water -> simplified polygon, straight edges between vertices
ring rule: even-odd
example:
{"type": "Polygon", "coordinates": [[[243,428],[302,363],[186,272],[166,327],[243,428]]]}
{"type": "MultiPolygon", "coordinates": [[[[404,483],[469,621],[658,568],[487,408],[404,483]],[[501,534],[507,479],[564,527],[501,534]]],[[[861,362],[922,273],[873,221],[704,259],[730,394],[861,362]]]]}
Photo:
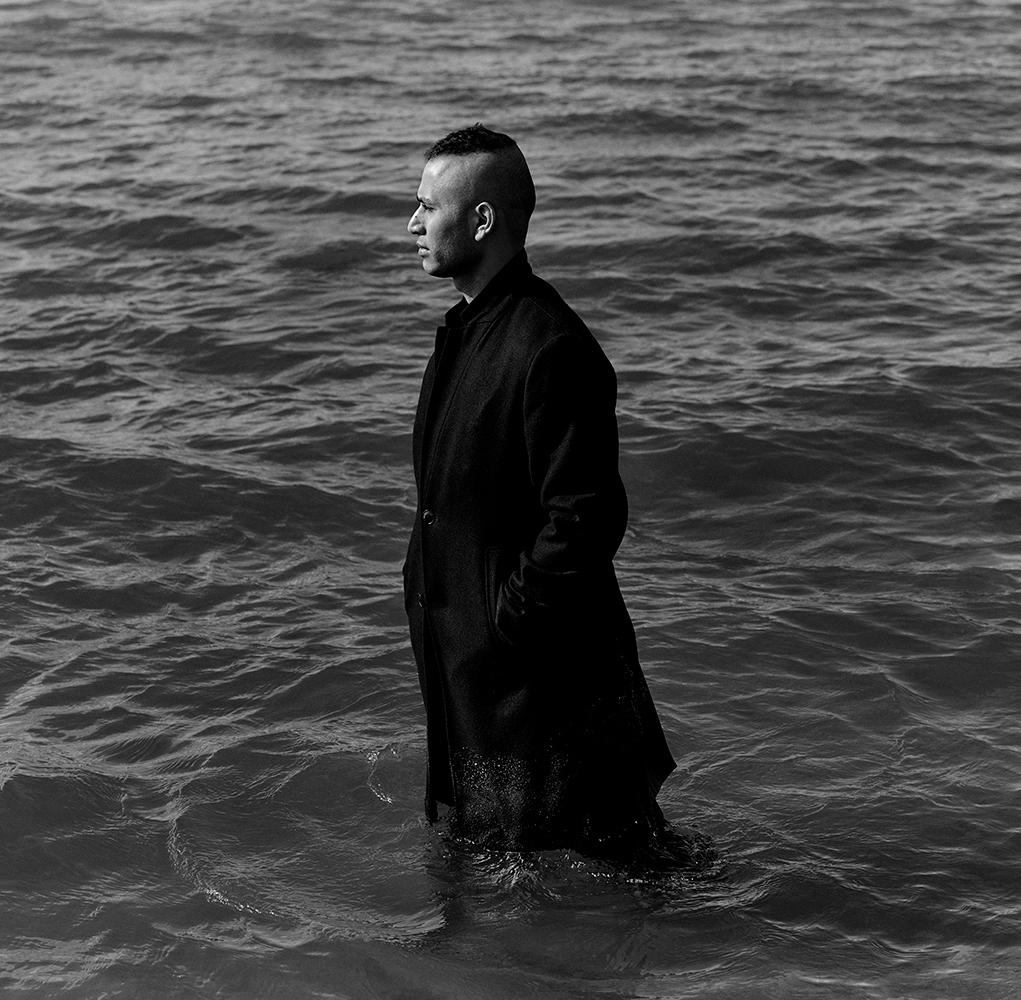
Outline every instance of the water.
{"type": "Polygon", "coordinates": [[[0,292],[0,699],[0,977],[11,994],[79,998],[792,998],[1014,997],[1021,979],[1020,684],[1021,436],[1018,200],[1021,25],[1010,2],[599,2],[173,2],[28,0],[0,5],[0,292]],[[425,147],[451,128],[479,119],[519,137],[540,187],[530,257],[588,321],[618,369],[622,460],[633,516],[617,565],[678,769],[660,797],[670,819],[713,840],[720,864],[656,877],[628,874],[565,852],[526,858],[456,850],[422,820],[423,720],[400,598],[400,566],[414,505],[409,426],[434,327],[454,292],[422,274],[405,231],[425,147]]]}

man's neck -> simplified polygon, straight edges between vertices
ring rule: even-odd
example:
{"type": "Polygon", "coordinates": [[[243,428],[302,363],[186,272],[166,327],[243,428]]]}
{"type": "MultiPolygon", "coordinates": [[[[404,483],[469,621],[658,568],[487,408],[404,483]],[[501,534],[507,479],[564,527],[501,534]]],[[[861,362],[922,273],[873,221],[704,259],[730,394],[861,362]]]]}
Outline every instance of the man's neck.
{"type": "Polygon", "coordinates": [[[485,287],[522,248],[518,247],[509,247],[502,251],[481,262],[479,267],[469,275],[459,276],[453,279],[454,286],[463,296],[465,300],[469,303],[482,292],[485,287]]]}

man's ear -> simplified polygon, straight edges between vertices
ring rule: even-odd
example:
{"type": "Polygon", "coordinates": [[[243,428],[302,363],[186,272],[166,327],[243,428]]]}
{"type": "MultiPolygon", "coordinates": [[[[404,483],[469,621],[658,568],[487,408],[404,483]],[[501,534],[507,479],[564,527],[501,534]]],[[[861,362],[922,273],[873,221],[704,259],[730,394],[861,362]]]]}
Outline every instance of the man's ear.
{"type": "Polygon", "coordinates": [[[476,205],[476,210],[478,221],[474,236],[475,241],[480,241],[493,230],[496,220],[496,209],[491,203],[483,202],[476,205]]]}

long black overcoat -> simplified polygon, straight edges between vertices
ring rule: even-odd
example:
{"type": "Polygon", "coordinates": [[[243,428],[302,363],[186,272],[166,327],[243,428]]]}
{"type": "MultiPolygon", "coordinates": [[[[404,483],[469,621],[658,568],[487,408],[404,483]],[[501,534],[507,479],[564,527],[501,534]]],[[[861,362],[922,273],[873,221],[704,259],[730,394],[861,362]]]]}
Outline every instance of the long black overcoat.
{"type": "Polygon", "coordinates": [[[434,819],[437,801],[450,803],[456,832],[486,846],[515,849],[574,847],[642,832],[661,819],[654,797],[674,765],[638,660],[634,632],[611,563],[626,527],[627,499],[618,471],[615,373],[592,334],[552,287],[533,274],[522,250],[470,304],[452,308],[437,335],[437,349],[426,368],[412,443],[419,504],[404,569],[406,609],[426,707],[429,767],[425,808],[434,819]]]}

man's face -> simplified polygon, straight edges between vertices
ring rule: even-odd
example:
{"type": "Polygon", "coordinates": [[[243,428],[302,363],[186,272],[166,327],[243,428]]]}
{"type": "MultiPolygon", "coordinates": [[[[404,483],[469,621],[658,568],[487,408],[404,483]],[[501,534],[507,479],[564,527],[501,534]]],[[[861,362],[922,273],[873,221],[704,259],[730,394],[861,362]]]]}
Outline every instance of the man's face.
{"type": "Polygon", "coordinates": [[[426,163],[417,196],[419,205],[408,223],[408,232],[417,237],[418,251],[424,271],[432,276],[454,278],[456,287],[459,279],[469,277],[476,269],[481,259],[481,246],[475,239],[475,230],[479,221],[470,196],[472,192],[470,165],[465,157],[437,157],[426,163]]]}

